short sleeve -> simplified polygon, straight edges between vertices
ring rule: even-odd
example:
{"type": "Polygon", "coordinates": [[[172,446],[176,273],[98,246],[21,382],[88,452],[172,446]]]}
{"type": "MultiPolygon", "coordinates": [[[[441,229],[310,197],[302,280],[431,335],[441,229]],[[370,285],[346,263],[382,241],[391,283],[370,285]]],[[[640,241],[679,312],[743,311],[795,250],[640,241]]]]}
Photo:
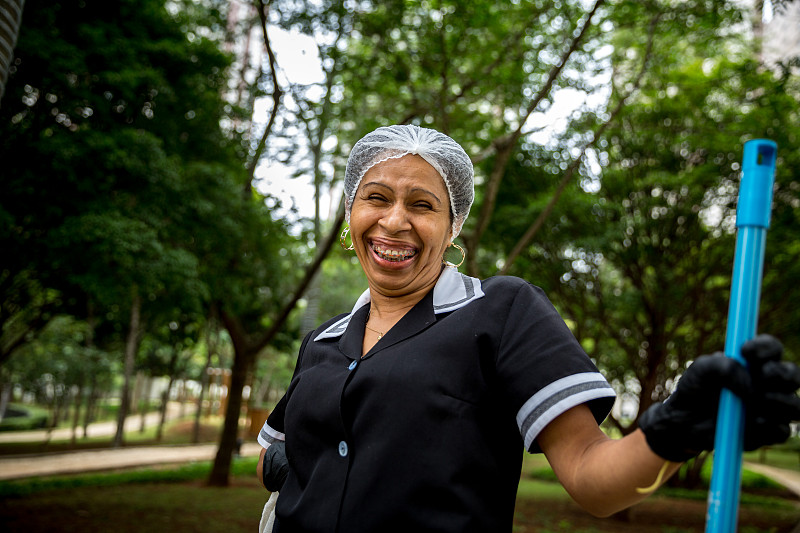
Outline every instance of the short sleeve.
{"type": "Polygon", "coordinates": [[[573,407],[584,404],[589,406],[598,424],[608,415],[615,399],[615,392],[585,352],[545,294],[540,288],[526,282],[520,285],[509,309],[499,347],[496,365],[507,399],[516,411],[516,421],[526,449],[533,453],[540,452],[536,439],[543,428],[557,417],[573,407]]]}
{"type": "MultiPolygon", "coordinates": [[[[279,401],[268,417],[261,429],[258,435],[257,440],[260,445],[265,448],[277,441],[285,441],[284,424],[285,411],[287,402],[292,389],[291,383],[289,388],[279,401]]],[[[297,362],[293,374],[292,380],[293,382],[302,366],[303,353],[314,331],[308,333],[304,339],[300,349],[297,362]]]]}

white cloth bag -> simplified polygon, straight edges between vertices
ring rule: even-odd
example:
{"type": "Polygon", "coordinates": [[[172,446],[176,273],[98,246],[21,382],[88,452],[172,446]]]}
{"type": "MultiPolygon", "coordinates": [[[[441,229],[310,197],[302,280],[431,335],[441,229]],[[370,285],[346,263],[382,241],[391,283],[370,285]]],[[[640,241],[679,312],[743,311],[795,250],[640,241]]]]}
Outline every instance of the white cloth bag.
{"type": "Polygon", "coordinates": [[[263,508],[258,530],[259,533],[271,533],[273,529],[275,518],[275,509],[279,492],[273,492],[263,508]]]}

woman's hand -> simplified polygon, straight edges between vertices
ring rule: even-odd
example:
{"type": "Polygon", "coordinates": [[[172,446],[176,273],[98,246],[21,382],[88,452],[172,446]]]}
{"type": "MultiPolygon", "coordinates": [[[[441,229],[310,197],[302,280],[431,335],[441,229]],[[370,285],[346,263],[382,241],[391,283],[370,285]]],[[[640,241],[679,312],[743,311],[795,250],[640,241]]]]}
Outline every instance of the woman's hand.
{"type": "Polygon", "coordinates": [[[672,461],[683,462],[703,451],[713,449],[719,396],[722,388],[727,388],[742,398],[746,412],[744,449],[749,450],[785,441],[790,435],[789,423],[800,419],[800,400],[796,393],[800,383],[800,369],[792,363],[781,361],[782,345],[775,338],[768,335],[761,335],[742,345],[742,354],[748,363],[749,372],[735,360],[720,353],[699,357],[682,376],[674,393],[663,403],[654,405],[639,417],[639,424],[651,449],[662,458],[672,461]]]}
{"type": "Polygon", "coordinates": [[[283,485],[288,475],[288,462],[285,451],[285,443],[281,441],[276,441],[261,451],[260,459],[257,468],[257,474],[265,488],[271,492],[279,492],[283,485]]]}
{"type": "Polygon", "coordinates": [[[786,441],[791,434],[790,423],[800,420],[800,399],[796,393],[800,385],[800,369],[796,364],[781,360],[784,349],[778,340],[768,335],[760,335],[743,345],[742,354],[748,362],[754,392],[746,403],[746,416],[744,449],[750,451],[763,446],[786,441]]]}

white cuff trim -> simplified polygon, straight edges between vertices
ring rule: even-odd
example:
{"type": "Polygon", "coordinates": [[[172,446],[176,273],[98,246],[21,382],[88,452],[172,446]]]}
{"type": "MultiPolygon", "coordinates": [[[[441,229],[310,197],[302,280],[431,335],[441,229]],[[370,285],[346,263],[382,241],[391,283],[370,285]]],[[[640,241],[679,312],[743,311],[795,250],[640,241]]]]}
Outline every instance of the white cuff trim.
{"type": "Polygon", "coordinates": [[[277,441],[285,441],[285,434],[278,431],[272,428],[265,422],[257,438],[258,443],[264,448],[266,448],[271,444],[277,441]]]}
{"type": "Polygon", "coordinates": [[[542,430],[551,422],[569,409],[592,400],[603,398],[613,398],[617,395],[600,372],[586,372],[565,377],[550,384],[531,397],[518,412],[516,418],[520,433],[524,440],[525,449],[529,450],[532,444],[542,430]]]}

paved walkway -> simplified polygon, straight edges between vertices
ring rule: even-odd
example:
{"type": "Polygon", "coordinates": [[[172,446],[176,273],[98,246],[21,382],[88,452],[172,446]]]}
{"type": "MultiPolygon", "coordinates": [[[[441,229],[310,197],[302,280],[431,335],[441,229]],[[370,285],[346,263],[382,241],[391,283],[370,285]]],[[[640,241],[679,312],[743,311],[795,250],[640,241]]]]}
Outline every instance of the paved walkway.
{"type": "MultiPolygon", "coordinates": [[[[7,432],[0,432],[0,442],[4,443],[25,442],[45,442],[49,440],[62,441],[72,439],[72,428],[58,428],[51,430],[44,429],[7,432]]],[[[117,420],[112,421],[94,422],[87,427],[87,438],[114,435],[117,428],[117,420]]],[[[139,430],[142,424],[142,417],[138,413],[125,418],[124,432],[133,432],[139,430]]],[[[166,420],[172,420],[178,417],[182,409],[179,403],[170,402],[167,406],[166,420]]],[[[152,412],[145,415],[144,422],[145,427],[156,426],[160,420],[160,413],[152,412]]],[[[78,438],[83,438],[83,432],[81,427],[77,431],[78,438]]]]}
{"type": "MultiPolygon", "coordinates": [[[[167,464],[213,460],[217,450],[217,444],[201,444],[197,445],[176,445],[128,447],[69,452],[55,452],[31,455],[19,455],[0,457],[0,480],[6,480],[30,477],[80,473],[167,464]]],[[[70,440],[73,431],[67,427],[50,431],[44,430],[33,430],[13,432],[0,432],[0,442],[41,442],[70,440]]],[[[116,432],[116,421],[91,423],[87,430],[88,437],[111,436],[116,432]]],[[[240,456],[257,456],[262,448],[256,442],[242,444],[240,456]]],[[[138,431],[142,424],[140,415],[132,415],[125,420],[125,432],[138,431]]],[[[168,403],[167,420],[177,418],[181,412],[180,405],[176,403],[168,403]]],[[[150,427],[159,424],[159,413],[151,413],[145,416],[145,426],[150,427]]],[[[79,429],[79,439],[84,434],[79,429]]]]}
{"type": "MultiPolygon", "coordinates": [[[[55,453],[0,458],[0,480],[16,479],[30,477],[80,473],[136,467],[213,460],[217,450],[217,444],[199,444],[201,445],[131,447],[86,451],[55,453]]],[[[262,448],[255,443],[245,443],[240,450],[240,456],[257,456],[262,448]]]]}
{"type": "Polygon", "coordinates": [[[746,462],[743,467],[754,472],[759,473],[774,480],[793,492],[800,497],[800,472],[792,470],[784,469],[756,463],[746,462]]]}

